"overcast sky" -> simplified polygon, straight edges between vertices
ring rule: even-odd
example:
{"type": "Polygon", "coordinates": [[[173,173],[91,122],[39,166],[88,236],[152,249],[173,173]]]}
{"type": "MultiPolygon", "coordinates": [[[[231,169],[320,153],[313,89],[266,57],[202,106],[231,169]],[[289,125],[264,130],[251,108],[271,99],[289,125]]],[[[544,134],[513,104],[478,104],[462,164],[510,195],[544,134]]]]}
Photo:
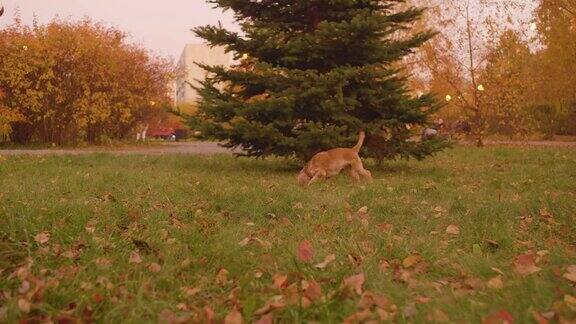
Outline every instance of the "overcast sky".
{"type": "Polygon", "coordinates": [[[116,27],[131,34],[134,41],[143,45],[158,54],[171,56],[178,60],[185,43],[198,43],[202,41],[193,37],[193,33],[189,31],[192,27],[209,24],[217,24],[220,20],[225,27],[234,28],[233,20],[230,13],[223,13],[218,9],[214,9],[203,0],[168,0],[162,1],[140,0],[0,0],[4,5],[6,11],[4,16],[0,18],[0,28],[12,21],[15,9],[19,8],[24,22],[30,24],[35,14],[41,23],[49,22],[57,15],[63,18],[79,19],[88,16],[96,20],[116,27]]]}

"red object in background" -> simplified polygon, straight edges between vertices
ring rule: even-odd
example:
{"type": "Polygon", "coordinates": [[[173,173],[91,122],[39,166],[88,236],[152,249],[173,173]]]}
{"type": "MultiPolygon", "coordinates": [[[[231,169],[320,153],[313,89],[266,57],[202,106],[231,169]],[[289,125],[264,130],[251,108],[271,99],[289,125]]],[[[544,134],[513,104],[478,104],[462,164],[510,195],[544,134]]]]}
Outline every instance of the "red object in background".
{"type": "Polygon", "coordinates": [[[159,128],[157,129],[153,129],[148,132],[148,136],[158,138],[168,138],[175,134],[175,129],[173,128],[159,128]]]}

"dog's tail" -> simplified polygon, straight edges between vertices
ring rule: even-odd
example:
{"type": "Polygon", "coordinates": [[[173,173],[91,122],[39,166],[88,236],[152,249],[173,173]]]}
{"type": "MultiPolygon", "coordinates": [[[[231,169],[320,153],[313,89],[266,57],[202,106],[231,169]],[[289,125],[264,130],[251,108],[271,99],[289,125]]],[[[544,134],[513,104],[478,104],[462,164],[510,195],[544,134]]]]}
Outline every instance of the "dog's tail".
{"type": "Polygon", "coordinates": [[[355,145],[353,149],[358,152],[359,152],[362,147],[364,143],[365,137],[365,131],[363,130],[361,130],[359,135],[359,139],[357,144],[355,145]]]}

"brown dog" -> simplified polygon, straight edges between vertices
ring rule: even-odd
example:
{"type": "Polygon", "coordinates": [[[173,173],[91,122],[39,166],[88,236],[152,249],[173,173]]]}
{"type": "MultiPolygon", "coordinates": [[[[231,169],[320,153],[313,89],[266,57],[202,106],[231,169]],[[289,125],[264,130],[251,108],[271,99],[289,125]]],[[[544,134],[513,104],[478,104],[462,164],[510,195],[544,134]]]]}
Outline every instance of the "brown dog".
{"type": "Polygon", "coordinates": [[[297,176],[297,180],[299,184],[308,186],[317,181],[338,175],[344,168],[350,166],[350,175],[354,180],[359,181],[362,176],[372,181],[371,173],[365,169],[359,156],[359,152],[365,140],[365,132],[361,131],[358,143],[352,148],[338,148],[316,154],[306,165],[297,176]]]}

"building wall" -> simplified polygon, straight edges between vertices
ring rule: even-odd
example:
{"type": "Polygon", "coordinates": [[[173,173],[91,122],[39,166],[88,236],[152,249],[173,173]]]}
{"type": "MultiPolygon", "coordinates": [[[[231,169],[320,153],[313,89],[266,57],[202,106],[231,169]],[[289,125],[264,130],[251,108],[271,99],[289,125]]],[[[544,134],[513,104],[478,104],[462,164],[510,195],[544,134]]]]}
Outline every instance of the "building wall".
{"type": "Polygon", "coordinates": [[[227,67],[231,65],[233,59],[231,54],[225,52],[223,47],[214,47],[212,48],[207,45],[201,44],[188,44],[185,47],[178,63],[179,68],[184,72],[184,76],[176,80],[174,97],[176,105],[184,103],[195,104],[199,98],[196,92],[187,82],[197,85],[199,84],[197,80],[203,80],[206,76],[206,72],[195,64],[195,62],[210,65],[223,65],[227,67]]]}

